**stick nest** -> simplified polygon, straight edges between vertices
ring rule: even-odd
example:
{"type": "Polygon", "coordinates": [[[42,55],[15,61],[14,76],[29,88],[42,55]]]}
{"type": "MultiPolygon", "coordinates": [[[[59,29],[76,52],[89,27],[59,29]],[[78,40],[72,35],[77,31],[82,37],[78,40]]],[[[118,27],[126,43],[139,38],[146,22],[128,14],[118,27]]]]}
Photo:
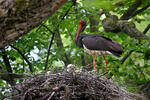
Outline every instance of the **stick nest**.
{"type": "Polygon", "coordinates": [[[66,72],[62,72],[64,73],[50,74],[46,74],[25,78],[22,83],[17,85],[16,86],[19,92],[13,92],[14,96],[10,97],[13,100],[134,100],[132,95],[131,94],[120,88],[119,88],[117,84],[109,80],[101,78],[100,76],[95,75],[85,72],[70,72],[72,73],[66,72]]]}

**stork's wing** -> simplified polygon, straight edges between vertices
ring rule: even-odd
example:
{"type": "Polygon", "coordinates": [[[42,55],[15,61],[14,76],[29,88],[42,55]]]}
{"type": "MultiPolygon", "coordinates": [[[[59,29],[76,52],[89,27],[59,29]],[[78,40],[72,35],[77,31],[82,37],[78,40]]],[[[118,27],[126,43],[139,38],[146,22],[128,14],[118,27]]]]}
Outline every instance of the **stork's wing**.
{"type": "Polygon", "coordinates": [[[123,53],[122,46],[118,43],[110,39],[103,36],[95,35],[88,35],[82,39],[82,42],[85,46],[87,48],[90,50],[97,50],[108,51],[115,55],[115,56],[119,56],[123,53]]]}

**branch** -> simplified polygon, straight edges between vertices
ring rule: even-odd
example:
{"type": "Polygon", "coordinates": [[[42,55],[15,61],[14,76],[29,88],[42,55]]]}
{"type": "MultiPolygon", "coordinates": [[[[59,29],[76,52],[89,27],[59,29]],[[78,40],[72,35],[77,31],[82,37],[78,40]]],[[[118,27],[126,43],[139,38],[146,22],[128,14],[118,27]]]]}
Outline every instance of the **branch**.
{"type": "MultiPolygon", "coordinates": [[[[49,29],[46,25],[42,24],[42,26],[46,28],[46,29],[52,33],[52,35],[50,43],[48,48],[48,52],[45,64],[45,67],[44,69],[46,72],[47,68],[48,60],[50,52],[51,47],[54,39],[55,33],[55,32],[59,27],[61,22],[64,20],[65,16],[67,16],[68,12],[69,12],[73,5],[75,5],[74,0],[72,4],[66,12],[61,19],[59,23],[54,31],[54,32],[49,29]]],[[[75,0],[75,1],[76,1],[77,0],[75,0]]]]}
{"type": "Polygon", "coordinates": [[[13,72],[10,64],[9,59],[4,49],[0,50],[2,51],[2,57],[4,62],[6,66],[7,72],[13,73],[11,72],[13,72]]]}
{"type": "Polygon", "coordinates": [[[42,24],[40,25],[44,27],[48,30],[48,31],[52,33],[52,35],[50,43],[48,48],[48,52],[45,64],[45,67],[44,69],[46,72],[47,68],[48,60],[50,52],[51,47],[54,39],[55,33],[49,29],[46,25],[42,24]]]}
{"type": "Polygon", "coordinates": [[[10,73],[0,73],[0,78],[6,81],[9,81],[9,76],[10,74],[13,79],[24,78],[28,76],[29,75],[22,74],[10,73]]]}
{"type": "Polygon", "coordinates": [[[138,10],[131,15],[131,17],[133,17],[142,12],[148,8],[150,7],[150,4],[148,4],[148,5],[138,10]]]}
{"type": "Polygon", "coordinates": [[[121,60],[121,64],[123,64],[127,58],[131,55],[134,50],[130,50],[121,60]]]}
{"type": "MultiPolygon", "coordinates": [[[[145,53],[141,51],[138,51],[130,50],[120,61],[122,65],[133,52],[141,53],[145,53]]],[[[108,77],[109,80],[113,75],[113,73],[111,71],[108,77]]],[[[118,68],[119,68],[119,65],[115,66],[118,68]]]]}
{"type": "MultiPolygon", "coordinates": [[[[122,65],[132,53],[134,50],[130,50],[120,61],[122,65]]],[[[114,74],[111,72],[110,71],[108,78],[106,79],[110,79],[114,74]]],[[[117,65],[116,68],[119,68],[119,65],[117,65]]]]}
{"type": "MultiPolygon", "coordinates": [[[[122,65],[132,53],[134,50],[130,50],[120,61],[122,65]]],[[[119,68],[119,65],[115,66],[118,68],[119,68]]]]}
{"type": "MultiPolygon", "coordinates": [[[[1,49],[2,53],[2,57],[4,62],[6,66],[7,71],[8,73],[12,73],[12,71],[13,73],[12,68],[10,64],[9,59],[5,51],[5,49],[1,49]]],[[[11,85],[15,85],[15,83],[13,77],[9,74],[7,79],[7,83],[8,81],[11,85]]]]}
{"type": "Polygon", "coordinates": [[[120,61],[121,61],[121,64],[123,64],[128,57],[134,52],[141,53],[145,53],[141,51],[130,50],[120,61]]]}
{"type": "Polygon", "coordinates": [[[76,4],[76,0],[72,0],[73,3],[72,4],[63,16],[60,21],[56,28],[57,29],[60,25],[60,24],[64,19],[67,15],[72,7],[76,4]]]}
{"type": "Polygon", "coordinates": [[[143,32],[143,34],[146,34],[147,32],[150,28],[150,23],[145,29],[143,32]]]}
{"type": "Polygon", "coordinates": [[[146,40],[150,41],[150,37],[144,34],[137,29],[134,23],[123,20],[118,20],[118,17],[116,15],[112,15],[108,17],[103,20],[102,23],[103,27],[106,32],[112,32],[116,33],[123,32],[127,34],[131,37],[136,39],[140,41],[142,40],[146,40]]]}
{"type": "Polygon", "coordinates": [[[121,17],[120,19],[123,20],[128,20],[130,17],[134,12],[135,10],[136,12],[136,10],[141,4],[142,3],[141,0],[136,0],[128,9],[121,17]]]}
{"type": "Polygon", "coordinates": [[[29,69],[31,73],[33,72],[32,65],[30,62],[21,51],[22,50],[20,50],[12,45],[10,45],[11,47],[17,51],[18,51],[18,52],[28,64],[29,65],[29,69]]]}

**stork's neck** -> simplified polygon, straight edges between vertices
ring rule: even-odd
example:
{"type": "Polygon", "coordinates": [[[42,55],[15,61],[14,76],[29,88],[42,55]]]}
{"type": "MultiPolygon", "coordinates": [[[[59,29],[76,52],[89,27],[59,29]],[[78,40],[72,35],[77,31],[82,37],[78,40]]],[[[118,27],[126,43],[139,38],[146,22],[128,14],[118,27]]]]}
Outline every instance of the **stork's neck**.
{"type": "Polygon", "coordinates": [[[76,44],[79,48],[83,48],[83,46],[82,39],[86,36],[88,35],[85,34],[79,34],[79,36],[75,42],[76,44]]]}
{"type": "Polygon", "coordinates": [[[82,28],[82,26],[83,25],[79,24],[77,34],[76,32],[75,40],[77,41],[78,38],[82,28]]]}

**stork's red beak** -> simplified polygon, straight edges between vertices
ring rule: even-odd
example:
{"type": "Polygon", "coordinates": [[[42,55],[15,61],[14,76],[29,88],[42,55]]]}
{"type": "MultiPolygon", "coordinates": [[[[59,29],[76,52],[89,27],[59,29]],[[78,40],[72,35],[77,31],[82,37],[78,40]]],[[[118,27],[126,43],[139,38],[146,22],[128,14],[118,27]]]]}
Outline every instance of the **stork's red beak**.
{"type": "Polygon", "coordinates": [[[79,23],[78,30],[76,35],[75,40],[77,40],[81,31],[82,27],[82,25],[83,24],[79,23]]]}

